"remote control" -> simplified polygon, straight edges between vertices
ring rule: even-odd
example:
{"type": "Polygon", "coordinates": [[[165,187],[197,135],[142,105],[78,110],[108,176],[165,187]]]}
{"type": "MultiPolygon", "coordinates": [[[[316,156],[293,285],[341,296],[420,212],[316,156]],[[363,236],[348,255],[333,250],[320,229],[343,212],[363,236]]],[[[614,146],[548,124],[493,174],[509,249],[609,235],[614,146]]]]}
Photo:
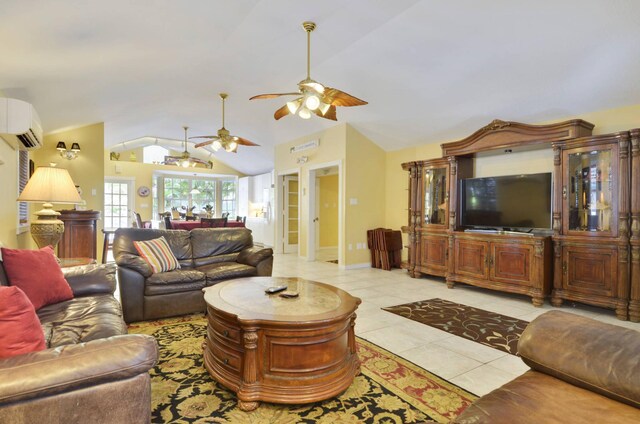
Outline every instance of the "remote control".
{"type": "Polygon", "coordinates": [[[270,287],[265,290],[265,293],[270,294],[272,294],[280,292],[286,290],[288,287],[285,285],[281,285],[283,286],[276,286],[270,287]]]}
{"type": "Polygon", "coordinates": [[[280,293],[279,296],[285,298],[294,298],[299,296],[299,293],[294,291],[284,291],[280,293]]]}

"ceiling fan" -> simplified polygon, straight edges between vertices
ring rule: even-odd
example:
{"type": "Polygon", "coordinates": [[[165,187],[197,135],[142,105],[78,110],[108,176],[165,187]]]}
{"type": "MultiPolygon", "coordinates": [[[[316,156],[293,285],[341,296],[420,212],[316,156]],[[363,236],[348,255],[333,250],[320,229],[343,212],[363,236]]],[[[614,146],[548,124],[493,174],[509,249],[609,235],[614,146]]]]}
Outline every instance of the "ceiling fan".
{"type": "Polygon", "coordinates": [[[217,131],[217,135],[209,136],[201,136],[191,137],[191,139],[207,138],[209,140],[196,144],[195,148],[203,147],[209,145],[211,145],[212,150],[217,151],[224,147],[224,151],[236,153],[239,145],[252,146],[259,146],[259,145],[241,137],[230,135],[230,132],[225,127],[225,100],[229,95],[225,93],[220,93],[219,95],[222,101],[222,127],[217,131]]]}
{"type": "Polygon", "coordinates": [[[259,99],[269,99],[284,96],[301,96],[298,98],[288,102],[282,107],[275,112],[274,117],[277,120],[289,114],[295,114],[304,119],[309,119],[312,113],[323,118],[333,120],[337,120],[336,111],[336,106],[355,106],[366,105],[367,102],[357,98],[337,89],[325,86],[310,78],[310,34],[316,28],[316,24],[312,22],[304,22],[302,25],[307,33],[307,77],[298,83],[298,91],[287,93],[263,94],[251,97],[250,100],[259,99]]]}
{"type": "Polygon", "coordinates": [[[209,161],[205,161],[198,158],[192,157],[187,150],[187,132],[189,127],[183,126],[185,134],[184,139],[184,152],[179,156],[166,156],[163,164],[168,165],[175,165],[180,166],[185,168],[194,167],[199,167],[213,169],[213,162],[209,161]]]}

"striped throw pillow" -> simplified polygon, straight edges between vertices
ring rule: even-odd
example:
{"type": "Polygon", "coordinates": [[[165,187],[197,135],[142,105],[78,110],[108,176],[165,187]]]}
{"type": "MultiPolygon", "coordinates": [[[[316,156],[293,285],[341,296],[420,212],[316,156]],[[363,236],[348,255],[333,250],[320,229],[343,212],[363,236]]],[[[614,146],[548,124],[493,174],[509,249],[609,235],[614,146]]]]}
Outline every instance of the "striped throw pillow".
{"type": "Polygon", "coordinates": [[[154,273],[169,271],[180,268],[180,265],[177,259],[171,250],[165,238],[161,236],[160,238],[147,241],[134,241],[134,246],[141,256],[151,267],[154,273]]]}

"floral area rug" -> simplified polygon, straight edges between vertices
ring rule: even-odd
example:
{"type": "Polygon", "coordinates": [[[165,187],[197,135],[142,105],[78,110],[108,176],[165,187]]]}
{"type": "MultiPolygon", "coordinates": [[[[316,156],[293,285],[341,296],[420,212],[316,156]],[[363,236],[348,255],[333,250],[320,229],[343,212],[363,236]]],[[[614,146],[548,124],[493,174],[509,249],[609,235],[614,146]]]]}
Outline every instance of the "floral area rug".
{"type": "Polygon", "coordinates": [[[245,412],[238,409],[235,394],[213,380],[204,367],[202,346],[206,332],[206,319],[201,315],[191,315],[186,317],[130,324],[129,333],[149,334],[155,337],[159,346],[159,364],[151,370],[152,386],[152,423],[192,423],[267,424],[321,423],[326,424],[360,423],[395,424],[435,422],[445,423],[460,414],[476,397],[460,388],[393,354],[358,337],[358,354],[361,361],[361,372],[347,390],[339,396],[322,402],[300,405],[286,405],[263,403],[254,411],[245,412]]]}
{"type": "Polygon", "coordinates": [[[382,309],[447,332],[517,356],[517,343],[528,322],[511,317],[437,298],[389,307],[382,309]]]}

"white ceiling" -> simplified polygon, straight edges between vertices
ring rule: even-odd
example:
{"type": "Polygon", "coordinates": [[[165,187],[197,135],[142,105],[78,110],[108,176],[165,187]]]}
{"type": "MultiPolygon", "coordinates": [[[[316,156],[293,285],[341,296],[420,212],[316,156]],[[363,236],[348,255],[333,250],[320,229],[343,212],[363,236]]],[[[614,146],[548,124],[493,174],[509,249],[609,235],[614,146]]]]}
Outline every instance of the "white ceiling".
{"type": "Polygon", "coordinates": [[[190,125],[190,135],[213,134],[221,126],[219,92],[228,92],[226,126],[232,133],[260,144],[261,148],[241,147],[238,154],[216,153],[217,159],[245,173],[254,175],[273,168],[274,145],[336,125],[315,117],[307,121],[291,116],[275,121],[272,113],[288,99],[248,101],[253,94],[293,91],[306,72],[306,36],[300,23],[310,19],[319,25],[312,35],[312,78],[370,102],[366,107],[338,108],[338,122],[348,122],[386,151],[464,137],[495,118],[525,122],[546,121],[640,102],[640,0],[443,1],[439,0],[327,0],[314,2],[302,0],[165,0],[55,1],[3,0],[0,4],[0,90],[7,95],[32,102],[39,113],[46,132],[104,121],[106,146],[144,136],[182,139],[182,125],[190,125]]]}

